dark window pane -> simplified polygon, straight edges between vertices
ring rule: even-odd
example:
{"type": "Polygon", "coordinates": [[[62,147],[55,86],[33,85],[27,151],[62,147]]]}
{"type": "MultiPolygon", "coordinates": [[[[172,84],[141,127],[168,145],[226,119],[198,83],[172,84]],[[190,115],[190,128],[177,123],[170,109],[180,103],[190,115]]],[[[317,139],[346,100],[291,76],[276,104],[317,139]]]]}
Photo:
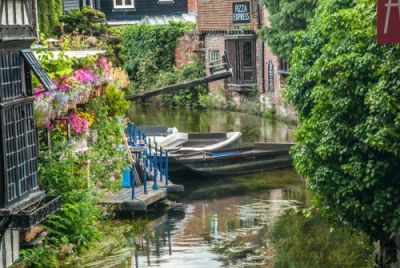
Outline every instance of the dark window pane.
{"type": "Polygon", "coordinates": [[[116,0],[115,4],[116,2],[116,6],[122,6],[123,4],[123,0],[116,0]]]}
{"type": "Polygon", "coordinates": [[[274,91],[274,65],[271,60],[270,62],[269,60],[268,69],[268,90],[272,92],[274,91]]]}
{"type": "Polygon", "coordinates": [[[244,80],[247,81],[252,81],[254,80],[253,71],[245,71],[244,74],[244,80]]]}
{"type": "Polygon", "coordinates": [[[249,67],[253,66],[252,56],[252,43],[251,41],[247,41],[243,43],[243,65],[247,67],[249,67]]]}
{"type": "Polygon", "coordinates": [[[130,6],[132,5],[132,0],[125,0],[125,5],[130,6]]]}

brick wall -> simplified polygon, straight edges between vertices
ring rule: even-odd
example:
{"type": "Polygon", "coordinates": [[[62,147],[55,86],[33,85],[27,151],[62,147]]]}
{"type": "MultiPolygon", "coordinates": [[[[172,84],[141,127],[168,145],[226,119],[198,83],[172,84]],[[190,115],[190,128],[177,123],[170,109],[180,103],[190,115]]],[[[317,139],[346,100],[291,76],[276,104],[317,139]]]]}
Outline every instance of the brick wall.
{"type": "Polygon", "coordinates": [[[197,0],[190,0],[186,1],[188,2],[188,10],[189,14],[191,12],[196,12],[197,10],[197,0]]]}
{"type": "MultiPolygon", "coordinates": [[[[214,50],[218,50],[220,53],[220,55],[223,55],[225,48],[225,38],[223,33],[209,33],[207,34],[206,34],[204,42],[205,46],[205,57],[206,75],[209,76],[210,74],[209,68],[210,66],[210,52],[214,50]]],[[[209,85],[209,90],[212,92],[218,89],[219,88],[225,88],[226,84],[226,80],[218,80],[220,81],[210,82],[209,85]]]]}
{"type": "Polygon", "coordinates": [[[193,31],[189,32],[187,32],[184,36],[178,39],[178,43],[176,48],[174,52],[175,62],[176,65],[179,66],[192,62],[198,55],[197,52],[202,48],[203,44],[199,39],[197,32],[193,31]]]}
{"type": "Polygon", "coordinates": [[[258,5],[256,0],[249,0],[250,4],[251,14],[251,22],[249,23],[233,24],[232,8],[232,4],[236,2],[245,2],[245,0],[197,0],[197,26],[199,31],[226,31],[236,29],[256,30],[259,28],[258,21],[258,5]]]}

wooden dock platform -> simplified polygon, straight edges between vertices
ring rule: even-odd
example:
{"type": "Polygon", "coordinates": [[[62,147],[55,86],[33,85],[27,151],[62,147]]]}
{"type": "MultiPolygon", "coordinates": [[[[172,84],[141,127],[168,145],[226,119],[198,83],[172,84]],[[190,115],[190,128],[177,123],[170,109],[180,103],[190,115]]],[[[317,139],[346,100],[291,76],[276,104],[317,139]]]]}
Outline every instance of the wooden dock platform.
{"type": "Polygon", "coordinates": [[[184,187],[181,185],[177,185],[170,182],[166,187],[165,183],[158,181],[157,183],[160,189],[153,189],[153,182],[148,180],[147,185],[147,194],[144,193],[144,186],[135,187],[135,199],[132,199],[132,188],[126,188],[122,189],[116,193],[108,199],[101,200],[99,204],[106,205],[114,205],[117,211],[146,211],[149,206],[166,198],[168,191],[172,193],[179,193],[184,191],[184,187]]]}

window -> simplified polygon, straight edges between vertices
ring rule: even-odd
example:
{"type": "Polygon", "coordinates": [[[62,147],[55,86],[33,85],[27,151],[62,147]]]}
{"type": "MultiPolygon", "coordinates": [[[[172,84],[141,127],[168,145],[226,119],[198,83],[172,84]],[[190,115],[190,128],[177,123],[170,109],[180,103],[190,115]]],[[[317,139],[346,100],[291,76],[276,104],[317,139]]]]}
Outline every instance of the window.
{"type": "Polygon", "coordinates": [[[253,63],[252,46],[252,42],[250,41],[246,41],[244,42],[243,43],[243,65],[246,67],[252,67],[253,63]]]}
{"type": "Polygon", "coordinates": [[[114,0],[114,8],[118,9],[119,8],[134,8],[134,0],[114,0]]]}
{"type": "Polygon", "coordinates": [[[284,74],[289,74],[290,65],[288,61],[284,59],[280,58],[280,68],[279,73],[284,74]]]}
{"type": "Polygon", "coordinates": [[[273,92],[274,90],[274,81],[275,83],[274,76],[274,65],[272,61],[270,60],[268,64],[268,91],[273,92]]]}
{"type": "Polygon", "coordinates": [[[210,53],[210,62],[214,62],[220,60],[220,54],[219,50],[211,50],[210,53]]]}
{"type": "Polygon", "coordinates": [[[56,87],[51,79],[44,69],[41,66],[39,62],[33,54],[31,50],[27,49],[21,51],[23,57],[25,62],[32,71],[36,76],[45,88],[47,90],[54,90],[56,87]]]}

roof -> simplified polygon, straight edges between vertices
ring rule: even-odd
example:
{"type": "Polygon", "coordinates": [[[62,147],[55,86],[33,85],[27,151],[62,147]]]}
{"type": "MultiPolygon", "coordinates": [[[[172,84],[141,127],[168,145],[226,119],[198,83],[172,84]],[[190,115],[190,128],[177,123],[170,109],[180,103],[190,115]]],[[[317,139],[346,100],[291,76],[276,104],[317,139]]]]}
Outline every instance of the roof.
{"type": "Polygon", "coordinates": [[[141,23],[139,24],[156,25],[166,25],[170,23],[171,22],[190,22],[194,23],[196,22],[196,18],[195,14],[191,13],[188,14],[172,15],[150,16],[147,16],[140,20],[112,21],[108,21],[108,24],[113,26],[122,25],[136,24],[141,23]]]}

